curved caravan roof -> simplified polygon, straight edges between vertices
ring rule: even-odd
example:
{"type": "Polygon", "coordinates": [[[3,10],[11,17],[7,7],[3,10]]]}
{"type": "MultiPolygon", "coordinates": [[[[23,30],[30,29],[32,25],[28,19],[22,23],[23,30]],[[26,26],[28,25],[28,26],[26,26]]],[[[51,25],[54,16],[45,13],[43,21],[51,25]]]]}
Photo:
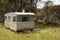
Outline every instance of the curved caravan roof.
{"type": "Polygon", "coordinates": [[[5,16],[11,16],[22,15],[36,15],[34,13],[28,12],[22,13],[24,12],[8,12],[10,13],[6,13],[5,16]]]}

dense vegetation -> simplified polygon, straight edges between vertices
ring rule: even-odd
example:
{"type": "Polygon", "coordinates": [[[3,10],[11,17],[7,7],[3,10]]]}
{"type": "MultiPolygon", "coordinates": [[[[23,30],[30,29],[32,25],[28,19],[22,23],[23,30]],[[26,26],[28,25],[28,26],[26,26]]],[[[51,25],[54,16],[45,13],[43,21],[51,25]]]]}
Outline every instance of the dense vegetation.
{"type": "Polygon", "coordinates": [[[37,20],[39,20],[38,23],[42,23],[42,24],[50,24],[53,23],[54,24],[55,23],[55,24],[60,24],[60,16],[59,15],[60,15],[60,5],[55,5],[53,6],[53,2],[52,1],[47,1],[45,4],[44,8],[41,9],[39,9],[40,13],[38,14],[37,10],[38,11],[38,9],[36,9],[36,3],[33,2],[33,0],[30,0],[30,2],[27,2],[27,1],[22,1],[22,0],[0,0],[0,23],[4,22],[4,14],[8,12],[21,12],[22,11],[22,9],[25,9],[26,12],[33,12],[36,13],[37,16],[36,17],[37,20]],[[42,14],[42,15],[39,15],[39,14],[42,14]],[[42,19],[42,21],[40,19],[42,19]],[[37,14],[38,14],[38,15],[37,14]]]}
{"type": "Polygon", "coordinates": [[[47,7],[45,7],[42,9],[40,10],[43,12],[39,12],[42,14],[39,16],[39,19],[45,21],[46,24],[51,24],[52,23],[57,25],[58,23],[60,26],[60,15],[59,17],[60,13],[60,10],[59,12],[60,8],[60,5],[56,5],[51,7],[49,6],[47,11],[47,7]]]}
{"type": "Polygon", "coordinates": [[[21,12],[23,8],[24,9],[25,9],[26,12],[35,12],[36,9],[35,4],[34,2],[33,4],[33,0],[30,0],[30,2],[25,1],[21,0],[0,0],[0,22],[3,22],[4,20],[4,14],[8,12],[21,12]]]}
{"type": "Polygon", "coordinates": [[[49,24],[47,25],[51,24],[57,26],[55,25],[60,25],[60,15],[59,17],[60,13],[60,10],[59,12],[60,8],[60,5],[53,5],[53,2],[51,1],[47,1],[45,4],[44,8],[38,10],[39,13],[40,11],[40,15],[38,14],[37,16],[39,20],[38,21],[39,25],[40,23],[45,24],[49,24]]]}

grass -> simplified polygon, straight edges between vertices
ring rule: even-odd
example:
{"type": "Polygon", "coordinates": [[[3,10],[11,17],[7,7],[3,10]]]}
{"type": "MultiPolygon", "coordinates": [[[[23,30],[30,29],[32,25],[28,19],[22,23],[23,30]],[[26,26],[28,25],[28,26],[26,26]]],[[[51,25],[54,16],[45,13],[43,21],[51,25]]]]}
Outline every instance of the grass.
{"type": "Polygon", "coordinates": [[[8,29],[7,29],[2,25],[0,25],[0,40],[60,40],[60,28],[56,28],[52,27],[42,29],[39,31],[35,31],[37,32],[33,31],[35,32],[25,33],[19,32],[21,33],[16,33],[8,29]]]}

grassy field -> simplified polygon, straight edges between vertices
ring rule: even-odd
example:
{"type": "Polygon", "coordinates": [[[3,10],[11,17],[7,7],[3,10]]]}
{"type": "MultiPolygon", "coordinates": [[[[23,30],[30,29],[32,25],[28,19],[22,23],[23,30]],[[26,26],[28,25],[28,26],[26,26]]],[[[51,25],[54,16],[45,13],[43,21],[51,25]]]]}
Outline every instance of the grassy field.
{"type": "Polygon", "coordinates": [[[20,32],[21,33],[16,33],[10,30],[5,28],[4,26],[0,25],[0,40],[60,40],[60,28],[56,28],[52,27],[41,29],[40,31],[36,31],[28,33],[24,33],[20,32]]]}

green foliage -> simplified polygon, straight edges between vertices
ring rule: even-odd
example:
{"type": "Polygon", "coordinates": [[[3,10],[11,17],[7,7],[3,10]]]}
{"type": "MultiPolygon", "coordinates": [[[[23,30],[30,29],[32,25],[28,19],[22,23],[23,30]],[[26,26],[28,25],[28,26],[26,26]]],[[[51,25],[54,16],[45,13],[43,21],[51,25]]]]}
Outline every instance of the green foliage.
{"type": "Polygon", "coordinates": [[[34,12],[35,14],[36,9],[35,11],[36,7],[33,5],[35,5],[32,0],[31,1],[30,3],[26,1],[18,0],[0,0],[0,22],[3,22],[4,21],[4,17],[5,13],[10,12],[21,12],[24,7],[25,11],[34,12]]]}
{"type": "Polygon", "coordinates": [[[60,16],[59,15],[60,15],[60,11],[59,11],[60,10],[60,5],[55,5],[55,6],[46,6],[41,11],[42,11],[42,13],[45,17],[44,17],[46,24],[54,24],[54,25],[57,24],[60,25],[60,16]],[[57,19],[59,22],[57,22],[57,19]],[[55,24],[54,23],[55,23],[55,24]]]}

